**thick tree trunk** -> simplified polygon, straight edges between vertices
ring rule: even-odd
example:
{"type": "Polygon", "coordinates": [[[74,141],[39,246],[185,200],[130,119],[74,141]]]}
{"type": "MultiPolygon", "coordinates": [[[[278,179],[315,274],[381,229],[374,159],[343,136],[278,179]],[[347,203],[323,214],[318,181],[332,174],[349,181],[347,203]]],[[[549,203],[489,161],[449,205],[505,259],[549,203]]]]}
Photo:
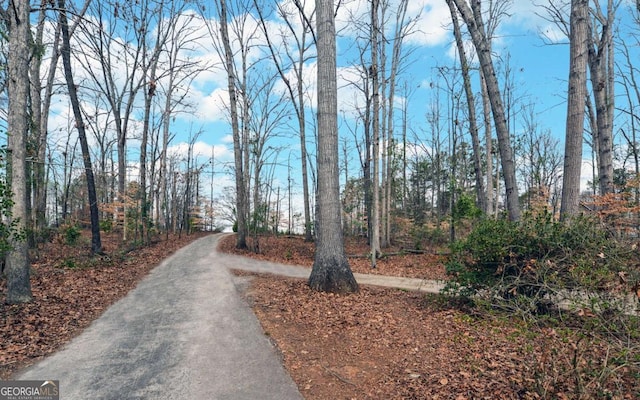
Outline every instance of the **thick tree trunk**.
{"type": "Polygon", "coordinates": [[[228,32],[227,19],[227,11],[226,0],[219,0],[220,10],[220,30],[224,47],[225,65],[228,81],[228,88],[230,99],[230,104],[232,131],[234,146],[235,179],[236,195],[236,211],[237,225],[236,248],[247,248],[246,196],[245,175],[243,160],[243,143],[241,143],[241,134],[238,119],[236,87],[236,81],[233,62],[233,54],[228,32]]]}
{"type": "MultiPolygon", "coordinates": [[[[26,229],[29,216],[27,212],[26,140],[28,128],[29,68],[30,51],[29,47],[30,29],[29,16],[30,10],[29,1],[14,1],[8,8],[9,40],[9,48],[7,70],[9,101],[7,126],[8,130],[11,177],[11,189],[13,193],[12,220],[16,223],[16,227],[20,232],[26,229]]],[[[29,302],[33,300],[30,284],[30,266],[27,243],[23,238],[16,238],[13,234],[9,240],[12,248],[8,253],[6,259],[5,273],[7,277],[7,284],[6,303],[13,304],[29,302]]]]}
{"type": "Polygon", "coordinates": [[[582,148],[585,108],[587,71],[589,27],[589,0],[572,0],[571,5],[570,28],[570,68],[569,75],[565,148],[562,197],[560,214],[563,220],[577,214],[579,209],[580,181],[580,176],[582,161],[582,148]]]}
{"type": "Polygon", "coordinates": [[[343,235],[340,217],[341,209],[339,187],[338,154],[337,97],[335,24],[334,19],[334,8],[332,0],[316,0],[317,22],[318,86],[318,175],[317,202],[318,223],[315,259],[308,283],[313,290],[342,293],[358,291],[358,285],[350,269],[344,248],[343,235]]]}

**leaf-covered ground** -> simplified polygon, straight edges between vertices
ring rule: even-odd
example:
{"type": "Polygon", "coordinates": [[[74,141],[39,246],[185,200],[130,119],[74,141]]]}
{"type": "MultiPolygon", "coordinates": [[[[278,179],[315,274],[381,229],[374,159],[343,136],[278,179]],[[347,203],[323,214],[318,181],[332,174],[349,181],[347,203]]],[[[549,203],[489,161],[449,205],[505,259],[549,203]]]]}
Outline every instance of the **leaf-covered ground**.
{"type": "MultiPolygon", "coordinates": [[[[377,260],[375,269],[371,267],[370,253],[362,238],[346,238],[345,247],[349,260],[350,266],[353,272],[437,280],[446,279],[443,257],[439,249],[429,249],[413,253],[409,250],[396,247],[385,249],[380,259],[377,260]]],[[[301,266],[311,267],[313,263],[314,247],[313,242],[305,242],[301,236],[259,236],[258,241],[258,252],[246,250],[242,251],[234,249],[234,236],[229,236],[220,242],[219,249],[223,251],[243,255],[259,259],[301,266]]],[[[247,241],[253,247],[254,242],[251,238],[247,241]]]]}
{"type": "MultiPolygon", "coordinates": [[[[640,370],[622,361],[639,358],[638,354],[620,354],[612,343],[600,341],[576,327],[558,328],[526,325],[517,320],[471,313],[433,296],[392,289],[364,287],[355,295],[341,296],[310,291],[303,281],[271,276],[255,276],[246,294],[266,332],[282,352],[284,363],[306,399],[521,399],[553,398],[562,399],[595,398],[640,399],[640,370]]],[[[20,306],[7,306],[0,302],[0,379],[6,379],[14,372],[49,354],[78,334],[114,302],[123,296],[161,260],[198,236],[172,237],[153,246],[130,251],[113,235],[103,237],[107,256],[96,259],[87,258],[88,236],[83,236],[77,246],[66,246],[60,238],[33,254],[32,283],[35,302],[20,306]]],[[[352,268],[359,272],[437,279],[444,278],[443,258],[434,252],[390,255],[381,260],[375,270],[370,270],[366,245],[355,241],[348,246],[352,268]]],[[[313,247],[299,238],[260,238],[261,254],[250,256],[308,266],[312,265],[313,247]]],[[[233,250],[233,237],[227,237],[220,248],[233,250]]],[[[0,279],[0,296],[4,298],[6,282],[0,279]]]]}
{"type": "Polygon", "coordinates": [[[114,234],[103,234],[102,238],[105,255],[95,258],[87,257],[89,238],[85,231],[77,244],[72,246],[65,244],[61,236],[32,253],[32,290],[35,301],[24,305],[5,305],[6,280],[0,278],[0,372],[0,379],[6,379],[17,369],[24,367],[53,352],[83,330],[109,306],[122,297],[159,262],[181,247],[201,236],[197,235],[165,238],[148,247],[131,249],[114,234]]]}
{"type": "MultiPolygon", "coordinates": [[[[451,304],[439,297],[398,290],[362,286],[359,293],[351,295],[335,295],[311,291],[304,281],[264,275],[253,277],[247,295],[265,331],[281,351],[285,365],[306,400],[325,399],[587,399],[595,398],[640,399],[640,370],[637,363],[640,356],[618,353],[614,345],[582,331],[579,321],[573,328],[525,324],[519,319],[477,313],[451,304]],[[637,361],[635,365],[624,365],[624,358],[637,361]]],[[[350,257],[351,267],[358,272],[437,279],[444,276],[443,259],[431,254],[389,256],[372,271],[366,259],[350,257]]],[[[313,247],[299,238],[261,237],[259,254],[240,252],[248,256],[308,266],[313,262],[313,247]]],[[[348,254],[364,254],[367,250],[365,244],[352,241],[347,246],[348,254]]],[[[236,253],[233,237],[226,237],[219,249],[236,253]]]]}

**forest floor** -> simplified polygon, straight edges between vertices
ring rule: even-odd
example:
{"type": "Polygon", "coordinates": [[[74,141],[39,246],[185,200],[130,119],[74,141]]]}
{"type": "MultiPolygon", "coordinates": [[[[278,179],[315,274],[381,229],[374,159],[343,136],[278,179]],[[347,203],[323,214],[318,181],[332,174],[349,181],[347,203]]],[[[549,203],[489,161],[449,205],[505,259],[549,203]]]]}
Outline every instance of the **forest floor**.
{"type": "Polygon", "coordinates": [[[34,301],[23,305],[5,305],[6,280],[0,276],[0,363],[0,379],[7,379],[14,372],[31,364],[52,353],[76,336],[112,304],[125,295],[160,262],[177,250],[196,239],[202,237],[202,233],[157,238],[152,245],[145,247],[133,247],[130,241],[124,243],[118,233],[102,233],[101,237],[105,255],[89,258],[90,239],[89,232],[84,231],[73,245],[68,245],[61,234],[32,252],[31,284],[34,301]]]}
{"type": "MultiPolygon", "coordinates": [[[[307,400],[332,399],[588,399],[593,398],[640,399],[640,354],[624,354],[626,349],[638,349],[638,343],[620,346],[620,342],[586,331],[584,316],[555,321],[526,322],[518,318],[478,311],[463,304],[455,304],[442,296],[362,285],[358,294],[341,295],[313,292],[303,280],[266,275],[255,275],[246,294],[265,331],[281,352],[285,366],[307,400]]],[[[345,244],[353,272],[431,279],[446,279],[443,258],[436,249],[420,254],[407,254],[398,249],[388,249],[387,255],[378,261],[376,269],[371,269],[365,242],[351,239],[345,244]]],[[[313,245],[297,237],[259,237],[259,254],[234,249],[234,236],[229,236],[220,241],[219,250],[265,260],[311,267],[313,262],[313,245]]]]}
{"type": "MultiPolygon", "coordinates": [[[[640,373],[637,362],[638,354],[618,352],[619,343],[585,331],[580,323],[585,319],[534,324],[499,314],[482,313],[439,296],[363,285],[356,295],[336,295],[311,291],[302,280],[265,275],[252,276],[246,295],[264,329],[282,354],[283,362],[306,399],[528,399],[549,398],[566,399],[591,398],[640,399],[640,373]],[[626,362],[635,358],[636,364],[626,362]]],[[[114,234],[102,235],[106,256],[91,259],[87,253],[89,237],[85,231],[76,245],[66,245],[61,235],[33,253],[32,284],[35,302],[24,305],[0,305],[0,379],[7,379],[15,372],[50,354],[77,335],[108,307],[124,295],[165,257],[202,235],[171,237],[144,248],[134,248],[114,234]]],[[[373,271],[370,266],[364,241],[355,240],[346,242],[351,266],[355,272],[445,280],[444,256],[434,249],[421,254],[407,254],[398,249],[389,250],[373,271]]],[[[297,237],[260,237],[260,254],[243,252],[247,256],[310,267],[313,261],[313,245],[297,237]]],[[[235,252],[232,235],[221,240],[220,251],[235,252]]],[[[0,298],[4,299],[7,283],[0,278],[0,298]]],[[[624,348],[638,350],[637,343],[624,348]]]]}

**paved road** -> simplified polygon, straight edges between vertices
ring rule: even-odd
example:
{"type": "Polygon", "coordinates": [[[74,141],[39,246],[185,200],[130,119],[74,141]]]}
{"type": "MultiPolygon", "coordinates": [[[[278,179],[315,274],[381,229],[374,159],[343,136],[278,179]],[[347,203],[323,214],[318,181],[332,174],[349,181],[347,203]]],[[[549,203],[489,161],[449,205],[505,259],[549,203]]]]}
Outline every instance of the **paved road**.
{"type": "Polygon", "coordinates": [[[278,353],[266,337],[250,308],[242,298],[238,286],[243,284],[243,278],[233,277],[228,268],[259,263],[247,259],[219,254],[214,250],[219,236],[210,236],[199,240],[177,252],[152,271],[132,292],[111,307],[85,331],[62,350],[18,375],[15,379],[60,380],[60,399],[66,400],[189,399],[277,400],[302,399],[294,383],[282,366],[278,353]]]}

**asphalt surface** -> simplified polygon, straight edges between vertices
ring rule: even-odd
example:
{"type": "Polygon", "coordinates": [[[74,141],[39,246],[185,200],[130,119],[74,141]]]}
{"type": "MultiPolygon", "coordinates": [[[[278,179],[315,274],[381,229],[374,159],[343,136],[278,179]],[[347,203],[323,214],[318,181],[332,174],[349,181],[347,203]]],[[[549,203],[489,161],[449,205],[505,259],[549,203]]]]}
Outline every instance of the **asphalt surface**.
{"type": "Polygon", "coordinates": [[[255,316],[240,293],[247,279],[231,275],[229,268],[260,263],[252,260],[219,254],[214,250],[219,236],[208,236],[197,241],[177,252],[158,266],[125,297],[111,307],[87,329],[60,351],[14,377],[16,379],[59,380],[61,400],[128,399],[165,399],[188,400],[194,399],[273,400],[303,399],[294,383],[282,365],[278,352],[264,334],[255,316]]]}

